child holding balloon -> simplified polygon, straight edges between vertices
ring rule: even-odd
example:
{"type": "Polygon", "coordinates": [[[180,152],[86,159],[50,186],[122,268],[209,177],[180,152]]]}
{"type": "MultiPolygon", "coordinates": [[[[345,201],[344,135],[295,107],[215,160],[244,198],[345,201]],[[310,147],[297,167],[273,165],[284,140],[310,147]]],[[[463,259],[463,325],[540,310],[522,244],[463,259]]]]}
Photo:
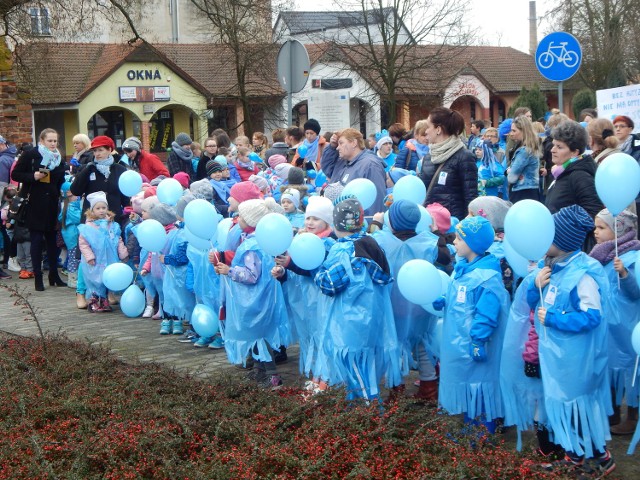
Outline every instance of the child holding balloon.
{"type": "Polygon", "coordinates": [[[120,225],[114,221],[115,214],[108,210],[107,196],[105,192],[99,191],[87,195],[86,200],[91,207],[85,212],[86,223],[78,226],[79,235],[78,246],[82,254],[81,267],[86,288],[85,295],[88,300],[88,311],[93,312],[111,312],[112,309],[107,298],[107,290],[102,281],[102,275],[106,267],[121,260],[126,260],[129,255],[121,237],[120,225]]]}
{"type": "Polygon", "coordinates": [[[554,441],[562,446],[566,453],[564,460],[543,465],[548,470],[569,469],[579,472],[594,473],[593,468],[586,463],[586,459],[594,458],[596,474],[603,476],[615,470],[615,463],[606,446],[606,440],[610,439],[607,415],[611,413],[611,398],[607,372],[608,357],[607,336],[607,322],[602,312],[611,312],[608,306],[610,287],[603,268],[599,262],[580,251],[586,237],[594,228],[593,220],[583,208],[576,204],[560,209],[553,217],[555,228],[553,243],[549,249],[544,264],[527,292],[528,305],[535,310],[535,327],[538,334],[538,347],[540,362],[540,372],[544,390],[544,404],[554,441]]]}
{"type": "Polygon", "coordinates": [[[288,188],[281,194],[280,203],[285,212],[284,214],[291,224],[295,231],[303,227],[305,219],[304,213],[299,210],[300,202],[300,192],[293,188],[288,188]]]}
{"type": "Polygon", "coordinates": [[[638,419],[638,404],[640,392],[639,379],[632,386],[636,357],[631,342],[631,333],[640,320],[640,289],[636,280],[635,268],[640,243],[637,239],[636,222],[638,217],[627,209],[615,217],[605,208],[595,217],[595,238],[597,243],[589,254],[603,265],[610,281],[611,297],[614,303],[608,319],[609,351],[609,373],[614,402],[614,414],[610,419],[611,433],[617,435],[631,435],[635,430],[638,419]],[[620,406],[624,396],[628,407],[626,420],[620,424],[620,406]],[[617,247],[615,242],[617,232],[617,247]]]}
{"type": "MultiPolygon", "coordinates": [[[[161,305],[154,315],[154,303],[158,294],[151,276],[141,276],[143,285],[144,285],[146,305],[142,315],[143,318],[161,319],[162,315],[161,305]]],[[[135,253],[136,250],[139,250],[139,258],[136,271],[140,273],[151,253],[140,246],[137,236],[137,229],[141,222],[137,222],[136,225],[132,226],[131,234],[128,239],[127,246],[130,254],[135,253]],[[132,248],[129,250],[129,244],[132,248]]],[[[150,210],[159,203],[157,196],[153,195],[142,200],[141,205],[141,212],[140,217],[142,221],[150,219],[150,210]]]]}

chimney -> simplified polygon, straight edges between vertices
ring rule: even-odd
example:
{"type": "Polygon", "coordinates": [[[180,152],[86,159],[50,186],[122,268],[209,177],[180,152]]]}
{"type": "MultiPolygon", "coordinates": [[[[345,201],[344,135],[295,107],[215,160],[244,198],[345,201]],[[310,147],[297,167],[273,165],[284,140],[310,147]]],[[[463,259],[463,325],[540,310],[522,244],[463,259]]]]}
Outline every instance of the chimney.
{"type": "Polygon", "coordinates": [[[529,47],[530,51],[530,55],[535,56],[536,51],[538,42],[537,39],[537,28],[536,5],[536,1],[529,1],[529,41],[530,45],[529,47]]]}

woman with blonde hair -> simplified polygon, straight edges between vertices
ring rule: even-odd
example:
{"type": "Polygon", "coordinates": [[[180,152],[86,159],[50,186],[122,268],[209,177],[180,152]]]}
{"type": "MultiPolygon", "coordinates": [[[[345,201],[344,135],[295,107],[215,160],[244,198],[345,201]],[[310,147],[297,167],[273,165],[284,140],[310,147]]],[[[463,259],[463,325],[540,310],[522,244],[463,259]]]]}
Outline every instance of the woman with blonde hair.
{"type": "Polygon", "coordinates": [[[591,155],[598,166],[607,157],[612,154],[621,151],[619,147],[620,143],[619,139],[615,136],[613,123],[609,120],[605,118],[598,118],[588,122],[587,131],[589,135],[589,146],[592,151],[591,155]]]}
{"type": "Polygon", "coordinates": [[[529,118],[523,115],[514,119],[511,128],[510,137],[520,145],[515,152],[510,166],[507,170],[507,178],[511,188],[509,195],[509,200],[513,203],[525,199],[539,200],[539,179],[540,157],[542,152],[541,145],[538,134],[534,130],[533,124],[529,118]]]}
{"type": "Polygon", "coordinates": [[[91,141],[87,135],[82,133],[79,133],[74,136],[72,140],[74,151],[73,155],[70,161],[70,164],[72,168],[72,173],[77,173],[82,168],[93,160],[93,152],[90,147],[91,141]]]}

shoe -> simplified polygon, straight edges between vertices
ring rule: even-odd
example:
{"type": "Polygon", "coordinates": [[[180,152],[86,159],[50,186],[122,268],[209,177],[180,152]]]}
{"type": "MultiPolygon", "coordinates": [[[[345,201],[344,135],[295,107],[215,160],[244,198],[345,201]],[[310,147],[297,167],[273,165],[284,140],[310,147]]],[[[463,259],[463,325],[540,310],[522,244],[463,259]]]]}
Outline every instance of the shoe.
{"type": "Polygon", "coordinates": [[[78,293],[76,295],[76,304],[78,309],[86,309],[88,305],[84,294],[78,293]]]}
{"type": "Polygon", "coordinates": [[[77,286],[77,272],[70,272],[68,273],[67,282],[67,287],[75,289],[77,286]]]}
{"type": "Polygon", "coordinates": [[[251,371],[254,367],[254,362],[253,357],[249,357],[245,360],[245,364],[235,364],[234,367],[240,370],[247,371],[247,372],[251,371]]]}
{"type": "Polygon", "coordinates": [[[111,312],[114,310],[113,309],[110,304],[108,298],[100,298],[100,305],[101,311],[106,312],[111,312]]]}
{"type": "Polygon", "coordinates": [[[596,478],[601,478],[608,475],[616,469],[616,465],[614,459],[609,450],[607,450],[604,456],[600,458],[594,460],[595,466],[594,470],[596,474],[596,478]]]}
{"type": "Polygon", "coordinates": [[[274,360],[276,364],[281,364],[287,362],[288,359],[285,347],[281,347],[281,349],[277,351],[274,351],[274,360]]]}
{"type": "Polygon", "coordinates": [[[171,334],[172,325],[172,321],[170,320],[162,320],[160,329],[159,333],[162,335],[167,335],[171,334]]]}
{"type": "Polygon", "coordinates": [[[582,472],[585,465],[584,458],[577,460],[573,459],[566,454],[562,460],[553,461],[548,463],[544,463],[540,464],[540,467],[545,470],[551,472],[557,471],[560,472],[582,472]]]}
{"type": "Polygon", "coordinates": [[[87,310],[92,313],[98,313],[103,311],[102,308],[100,298],[95,294],[94,293],[87,303],[87,310]]]}
{"type": "Polygon", "coordinates": [[[10,279],[12,278],[10,274],[6,272],[1,268],[0,269],[0,279],[10,279]]]}
{"type": "Polygon", "coordinates": [[[7,267],[9,271],[18,272],[22,271],[19,263],[16,257],[10,257],[8,262],[7,267]]]}
{"type": "Polygon", "coordinates": [[[198,348],[202,348],[207,347],[213,341],[213,337],[201,337],[194,343],[194,347],[198,348]]]}
{"type": "Polygon", "coordinates": [[[611,434],[616,435],[631,435],[635,432],[638,420],[638,407],[628,407],[626,416],[625,421],[615,426],[611,426],[610,429],[611,434]]]}
{"type": "Polygon", "coordinates": [[[154,311],[153,305],[147,305],[144,310],[143,315],[142,313],[142,318],[152,318],[154,311]]]}
{"type": "Polygon", "coordinates": [[[267,376],[264,380],[258,381],[258,385],[262,388],[272,390],[276,390],[280,389],[283,385],[282,379],[278,373],[273,375],[267,376]]]}
{"type": "Polygon", "coordinates": [[[49,273],[48,278],[50,287],[51,286],[55,286],[66,287],[67,283],[63,282],[59,275],[58,271],[59,270],[55,269],[54,270],[50,270],[49,273]]]}
{"type": "Polygon", "coordinates": [[[21,270],[18,277],[20,279],[29,279],[29,272],[26,270],[21,270]]]}
{"type": "Polygon", "coordinates": [[[108,300],[111,305],[118,305],[119,303],[119,297],[114,294],[112,291],[108,292],[108,300]]]}
{"type": "Polygon", "coordinates": [[[159,320],[163,318],[164,313],[163,312],[162,307],[159,308],[159,309],[151,318],[155,320],[159,320]]]}
{"type": "Polygon", "coordinates": [[[424,381],[420,381],[418,391],[414,395],[415,399],[423,400],[433,402],[437,402],[438,398],[439,380],[435,379],[436,380],[424,381]]]}
{"type": "Polygon", "coordinates": [[[183,335],[184,332],[182,322],[181,320],[172,320],[172,334],[175,335],[183,335]]]}
{"type": "Polygon", "coordinates": [[[34,286],[36,291],[44,291],[44,286],[42,274],[41,273],[39,274],[35,274],[34,277],[34,286]]]}
{"type": "Polygon", "coordinates": [[[189,329],[178,340],[179,343],[193,343],[198,337],[197,333],[191,329],[189,329]]]}
{"type": "Polygon", "coordinates": [[[214,336],[214,340],[209,344],[208,348],[213,349],[223,349],[224,347],[224,341],[221,336],[221,335],[217,334],[219,335],[214,336]]]}

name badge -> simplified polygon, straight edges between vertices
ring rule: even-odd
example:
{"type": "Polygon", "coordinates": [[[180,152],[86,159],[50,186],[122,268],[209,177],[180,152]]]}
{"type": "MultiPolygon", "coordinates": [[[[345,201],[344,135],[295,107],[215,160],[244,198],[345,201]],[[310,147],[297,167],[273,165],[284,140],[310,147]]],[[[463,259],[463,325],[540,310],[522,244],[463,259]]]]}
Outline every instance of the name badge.
{"type": "Polygon", "coordinates": [[[442,172],[439,174],[438,183],[440,185],[446,185],[446,181],[448,173],[446,172],[442,172]]]}
{"type": "Polygon", "coordinates": [[[90,176],[90,181],[95,181],[96,179],[96,175],[95,173],[91,173],[90,176]]]}
{"type": "Polygon", "coordinates": [[[341,181],[342,184],[345,185],[348,183],[349,177],[349,173],[345,173],[342,178],[341,181]]]}
{"type": "Polygon", "coordinates": [[[554,305],[557,294],[557,287],[554,285],[550,285],[546,294],[544,300],[545,303],[550,306],[554,305]]]}
{"type": "Polygon", "coordinates": [[[466,286],[460,286],[458,289],[456,301],[458,303],[465,303],[466,301],[466,286]]]}

